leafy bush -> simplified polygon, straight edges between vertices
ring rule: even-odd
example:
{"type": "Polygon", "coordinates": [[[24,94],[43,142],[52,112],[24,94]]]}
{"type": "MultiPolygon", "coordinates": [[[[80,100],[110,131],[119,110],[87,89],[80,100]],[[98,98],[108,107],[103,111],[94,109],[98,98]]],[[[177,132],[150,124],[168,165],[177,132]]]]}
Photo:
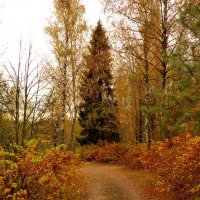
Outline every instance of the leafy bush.
{"type": "Polygon", "coordinates": [[[160,143],[155,146],[154,147],[151,152],[147,152],[141,156],[141,162],[145,168],[150,170],[158,175],[158,179],[156,185],[156,190],[161,197],[168,194],[173,194],[174,198],[182,200],[183,199],[194,199],[200,196],[200,155],[199,157],[200,149],[200,137],[192,137],[190,133],[185,133],[180,136],[173,138],[173,148],[168,148],[167,142],[160,143]]]}
{"type": "Polygon", "coordinates": [[[83,189],[80,182],[79,162],[75,155],[69,152],[65,152],[61,150],[61,148],[52,149],[45,153],[39,153],[36,147],[35,142],[30,142],[20,155],[15,154],[6,152],[2,149],[0,149],[0,195],[1,199],[18,199],[22,200],[33,199],[38,199],[42,200],[51,199],[64,199],[68,200],[75,199],[82,199],[83,195],[83,189]]]}
{"type": "Polygon", "coordinates": [[[177,137],[174,137],[172,141],[173,146],[169,146],[169,142],[159,142],[153,145],[152,150],[148,152],[146,151],[144,146],[133,147],[128,145],[118,144],[113,144],[102,146],[93,146],[85,148],[81,153],[81,158],[85,161],[91,161],[111,163],[120,164],[124,165],[133,169],[147,169],[153,172],[155,176],[155,186],[154,184],[155,191],[158,197],[162,199],[172,198],[178,200],[192,200],[200,198],[200,155],[199,157],[200,149],[200,137],[192,137],[190,133],[186,132],[177,137]]]}
{"type": "Polygon", "coordinates": [[[87,147],[82,150],[80,155],[81,155],[82,160],[87,161],[93,161],[103,163],[112,163],[124,165],[135,169],[137,168],[138,169],[142,167],[140,159],[139,159],[141,154],[142,148],[135,148],[129,145],[114,143],[113,144],[109,144],[104,146],[92,145],[94,146],[87,147]]]}

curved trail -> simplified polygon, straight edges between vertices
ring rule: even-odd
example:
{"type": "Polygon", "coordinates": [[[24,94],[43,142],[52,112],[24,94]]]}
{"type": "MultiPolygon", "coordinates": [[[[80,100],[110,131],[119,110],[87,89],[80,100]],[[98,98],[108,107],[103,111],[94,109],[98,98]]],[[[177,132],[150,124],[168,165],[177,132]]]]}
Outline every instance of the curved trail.
{"type": "Polygon", "coordinates": [[[139,193],[134,187],[132,183],[127,177],[121,170],[124,167],[113,165],[91,164],[85,163],[81,169],[82,171],[85,175],[86,179],[86,183],[88,190],[88,200],[143,200],[147,198],[142,197],[139,193]]]}

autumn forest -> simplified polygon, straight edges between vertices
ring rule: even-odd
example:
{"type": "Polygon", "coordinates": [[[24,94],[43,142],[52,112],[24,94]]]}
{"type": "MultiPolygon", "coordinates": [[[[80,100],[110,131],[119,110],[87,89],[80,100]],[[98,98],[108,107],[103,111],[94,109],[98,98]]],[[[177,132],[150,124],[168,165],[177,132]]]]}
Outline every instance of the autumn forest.
{"type": "MultiPolygon", "coordinates": [[[[85,16],[85,7],[81,0],[53,0],[53,11],[44,30],[50,49],[50,56],[36,59],[34,55],[34,40],[26,47],[21,38],[17,54],[18,59],[14,62],[0,62],[0,200],[45,200],[49,199],[60,200],[93,200],[97,199],[142,200],[158,199],[165,200],[200,200],[200,45],[200,0],[101,0],[101,2],[106,20],[99,19],[95,27],[88,26],[85,16]]],[[[5,52],[0,52],[0,59],[5,52]]]]}

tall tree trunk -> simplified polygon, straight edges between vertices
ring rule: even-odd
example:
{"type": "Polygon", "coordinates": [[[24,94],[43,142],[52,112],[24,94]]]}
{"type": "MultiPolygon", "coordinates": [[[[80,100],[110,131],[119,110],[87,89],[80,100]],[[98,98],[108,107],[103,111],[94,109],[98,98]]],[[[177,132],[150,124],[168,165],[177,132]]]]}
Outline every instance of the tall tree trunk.
{"type": "Polygon", "coordinates": [[[16,93],[15,98],[15,125],[16,137],[15,135],[16,139],[16,143],[18,146],[19,142],[19,98],[20,94],[19,96],[20,91],[19,80],[19,71],[20,71],[18,67],[17,83],[16,93]]]}
{"type": "Polygon", "coordinates": [[[139,114],[137,104],[134,105],[136,105],[135,110],[136,110],[135,113],[136,111],[135,116],[135,143],[138,144],[139,135],[139,131],[138,126],[139,128],[139,122],[138,124],[139,120],[139,116],[138,112],[139,114]]]}
{"type": "Polygon", "coordinates": [[[28,57],[25,68],[25,75],[24,79],[25,83],[24,94],[24,105],[23,110],[24,108],[23,116],[22,133],[22,146],[24,146],[24,141],[26,137],[27,133],[27,121],[28,121],[27,117],[28,101],[28,83],[30,74],[29,73],[30,66],[31,60],[30,61],[31,57],[31,53],[32,47],[30,44],[29,48],[28,57]]]}
{"type": "Polygon", "coordinates": [[[71,60],[72,66],[72,100],[73,108],[72,106],[73,112],[71,113],[72,117],[71,115],[70,131],[70,134],[69,149],[72,150],[74,149],[74,134],[75,126],[77,115],[77,101],[76,96],[77,98],[76,91],[76,74],[77,76],[75,69],[73,55],[71,60]]]}
{"type": "Polygon", "coordinates": [[[18,62],[18,66],[16,80],[16,86],[15,103],[15,120],[16,142],[17,146],[19,143],[19,136],[20,120],[20,101],[19,103],[20,99],[20,75],[21,65],[21,61],[22,45],[22,41],[20,41],[19,54],[18,62]]]}
{"type": "Polygon", "coordinates": [[[24,96],[25,94],[24,103],[24,109],[23,107],[24,111],[23,116],[22,133],[22,146],[24,146],[24,141],[26,137],[27,132],[26,134],[27,128],[27,116],[28,102],[27,86],[27,79],[26,82],[25,88],[25,92],[24,96]]]}
{"type": "MultiPolygon", "coordinates": [[[[146,26],[147,22],[148,21],[145,21],[145,25],[144,30],[145,28],[144,37],[143,51],[144,55],[144,63],[145,73],[144,77],[145,81],[145,92],[144,105],[145,105],[147,109],[149,109],[149,93],[150,95],[149,86],[149,70],[148,53],[149,49],[148,51],[147,30],[145,29],[149,26],[146,26]]],[[[146,113],[145,112],[144,120],[145,132],[147,148],[148,152],[151,148],[151,139],[150,130],[149,119],[150,117],[148,113],[146,113]]],[[[148,110],[146,111],[148,112],[148,110]]]]}
{"type": "Polygon", "coordinates": [[[142,104],[141,102],[140,102],[139,106],[140,104],[139,109],[139,119],[138,134],[138,142],[140,145],[143,141],[143,127],[142,129],[143,125],[142,114],[141,107],[142,109],[142,104]]]}
{"type": "Polygon", "coordinates": [[[155,123],[155,119],[156,119],[155,115],[151,115],[150,122],[150,131],[152,140],[155,140],[155,128],[156,130],[155,123]]]}
{"type": "Polygon", "coordinates": [[[57,119],[56,119],[54,123],[53,124],[53,147],[55,148],[57,145],[58,133],[58,129],[59,127],[57,119]]]}
{"type": "MultiPolygon", "coordinates": [[[[162,18],[161,25],[161,50],[162,54],[161,63],[161,88],[163,96],[162,101],[164,101],[165,104],[166,102],[166,92],[167,94],[166,83],[168,70],[167,68],[168,60],[167,56],[168,42],[168,0],[164,0],[160,2],[161,8],[161,14],[162,18]]],[[[166,137],[166,132],[167,130],[163,121],[164,121],[164,115],[162,109],[160,112],[160,134],[165,137],[166,137]]]]}
{"type": "Polygon", "coordinates": [[[61,121],[61,138],[60,142],[61,144],[65,144],[66,140],[65,142],[66,137],[65,128],[65,123],[66,119],[65,121],[66,113],[66,90],[67,82],[66,78],[67,72],[66,60],[63,66],[63,72],[62,77],[63,75],[62,79],[63,83],[62,81],[62,106],[61,121]]]}
{"type": "Polygon", "coordinates": [[[166,86],[167,72],[168,74],[167,68],[168,60],[167,56],[168,40],[168,0],[163,0],[163,4],[161,3],[163,7],[162,24],[162,36],[161,40],[162,50],[162,62],[161,85],[164,94],[164,98],[166,94],[166,86]]]}
{"type": "MultiPolygon", "coordinates": [[[[71,122],[70,129],[70,137],[69,148],[70,150],[74,150],[74,136],[75,126],[76,120],[76,116],[74,116],[71,122]]],[[[77,111],[74,113],[77,114],[77,111]]]]}
{"type": "Polygon", "coordinates": [[[141,89],[141,84],[139,84],[139,107],[138,111],[139,109],[138,124],[138,139],[137,143],[140,144],[143,142],[143,118],[141,108],[142,110],[142,104],[141,89]]]}

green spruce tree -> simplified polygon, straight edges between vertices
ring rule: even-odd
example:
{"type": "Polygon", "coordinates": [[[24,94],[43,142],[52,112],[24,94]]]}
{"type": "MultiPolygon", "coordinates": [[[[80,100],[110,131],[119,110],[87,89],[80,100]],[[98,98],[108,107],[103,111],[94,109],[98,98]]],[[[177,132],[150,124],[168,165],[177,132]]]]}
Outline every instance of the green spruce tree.
{"type": "Polygon", "coordinates": [[[79,121],[83,129],[79,138],[77,138],[80,144],[95,144],[102,140],[102,141],[113,142],[119,142],[119,124],[116,116],[117,112],[117,103],[115,99],[113,87],[113,78],[111,72],[111,60],[110,47],[108,43],[108,38],[106,37],[106,33],[100,21],[99,21],[96,28],[93,32],[92,37],[89,48],[89,52],[85,59],[85,70],[82,76],[80,90],[80,95],[82,99],[82,102],[79,107],[79,121]]]}

